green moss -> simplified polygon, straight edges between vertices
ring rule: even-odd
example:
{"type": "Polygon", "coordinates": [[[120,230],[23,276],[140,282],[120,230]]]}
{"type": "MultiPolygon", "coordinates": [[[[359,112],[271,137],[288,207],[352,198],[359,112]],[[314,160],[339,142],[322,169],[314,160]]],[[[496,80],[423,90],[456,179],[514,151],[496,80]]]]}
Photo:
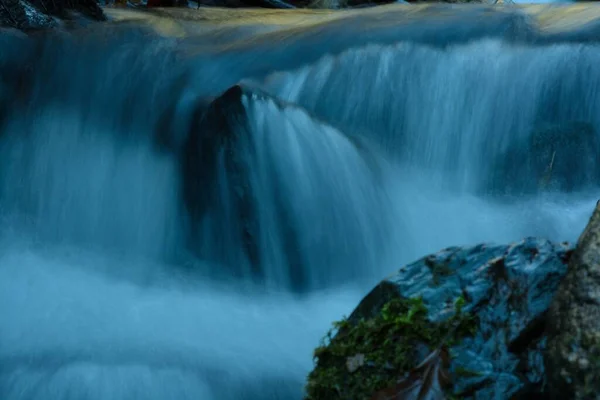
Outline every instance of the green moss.
{"type": "Polygon", "coordinates": [[[401,375],[416,366],[424,352],[418,350],[423,345],[432,350],[443,344],[451,346],[461,341],[463,337],[474,334],[477,325],[474,318],[462,312],[465,300],[461,297],[456,300],[454,316],[443,322],[433,323],[428,318],[428,311],[421,298],[407,299],[397,297],[387,302],[373,317],[352,322],[346,319],[334,324],[334,329],[328,333],[321,346],[316,349],[314,353],[316,364],[308,379],[306,400],[367,400],[378,390],[388,387],[394,384],[401,375]],[[358,367],[352,372],[347,363],[364,355],[364,360],[358,362],[358,367]]]}

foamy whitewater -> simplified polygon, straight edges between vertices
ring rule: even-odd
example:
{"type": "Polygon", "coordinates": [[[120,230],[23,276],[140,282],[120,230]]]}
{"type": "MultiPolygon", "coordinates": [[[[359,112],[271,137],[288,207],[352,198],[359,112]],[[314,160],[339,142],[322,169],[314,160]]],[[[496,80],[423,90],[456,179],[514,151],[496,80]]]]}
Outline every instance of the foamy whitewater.
{"type": "MultiPolygon", "coordinates": [[[[198,106],[195,99],[212,98],[225,90],[236,67],[223,61],[222,88],[215,81],[215,65],[191,59],[177,60],[173,40],[151,44],[139,38],[103,43],[48,41],[32,52],[39,68],[30,73],[24,96],[5,81],[2,98],[11,98],[0,132],[0,400],[301,399],[305,377],[312,367],[312,351],[333,321],[348,314],[376,281],[408,262],[450,245],[516,241],[527,236],[542,236],[557,241],[576,240],[600,195],[597,182],[564,178],[573,189],[551,186],[546,190],[503,190],[516,176],[503,175],[492,163],[525,143],[539,119],[559,125],[582,120],[600,131],[600,76],[597,46],[566,44],[534,47],[484,39],[443,49],[408,43],[356,48],[335,56],[326,56],[312,64],[263,76],[246,76],[265,91],[259,96],[244,94],[241,102],[244,131],[234,150],[253,167],[241,172],[255,201],[251,217],[235,214],[235,185],[223,154],[212,177],[220,197],[195,224],[189,217],[181,194],[189,183],[181,170],[181,149],[187,135],[212,133],[189,130],[198,106]],[[259,278],[255,276],[238,232],[250,221],[258,221],[260,234],[252,241],[261,261],[259,278]],[[294,288],[296,276],[302,277],[302,288],[294,288]]],[[[598,161],[572,154],[563,155],[594,171],[598,161]]],[[[201,172],[213,169],[203,159],[192,159],[189,165],[201,172]]],[[[539,176],[524,168],[521,173],[536,186],[539,176]]],[[[3,65],[10,65],[17,55],[4,55],[3,65]]]]}

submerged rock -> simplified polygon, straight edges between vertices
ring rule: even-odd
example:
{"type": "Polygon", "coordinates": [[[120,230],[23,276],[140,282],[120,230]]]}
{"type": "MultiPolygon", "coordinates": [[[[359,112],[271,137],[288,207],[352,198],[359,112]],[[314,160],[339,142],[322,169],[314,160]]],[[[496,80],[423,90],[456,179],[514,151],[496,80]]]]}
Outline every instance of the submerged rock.
{"type": "MultiPolygon", "coordinates": [[[[216,220],[228,220],[233,232],[223,232],[221,241],[236,240],[244,250],[246,260],[236,260],[243,265],[245,261],[252,271],[251,275],[261,275],[258,266],[260,262],[256,238],[258,234],[252,218],[253,201],[250,191],[249,175],[244,174],[245,162],[242,148],[249,145],[246,124],[246,112],[242,102],[244,96],[253,94],[240,86],[234,86],[208,105],[201,105],[196,113],[190,135],[184,146],[183,171],[184,180],[183,193],[187,211],[194,226],[190,233],[192,237],[192,247],[197,247],[203,233],[194,227],[201,225],[203,220],[219,213],[223,206],[227,207],[222,214],[216,216],[216,220]]],[[[216,237],[215,230],[211,229],[210,234],[216,237]]],[[[244,266],[237,273],[243,273],[244,266]]]]}
{"type": "Polygon", "coordinates": [[[254,278],[261,282],[269,279],[295,290],[307,290],[365,276],[370,267],[378,266],[389,236],[389,199],[382,187],[383,172],[378,160],[367,144],[350,137],[315,118],[299,106],[286,103],[255,88],[236,84],[208,105],[200,104],[190,132],[189,140],[184,144],[183,169],[183,194],[190,221],[191,248],[203,258],[225,266],[228,273],[254,278]]]}
{"type": "Polygon", "coordinates": [[[567,275],[561,283],[549,313],[548,322],[549,339],[546,360],[552,398],[563,399],[583,400],[600,398],[600,202],[599,202],[585,230],[579,239],[576,250],[570,260],[567,275]]]}
{"type": "Polygon", "coordinates": [[[533,193],[542,190],[557,190],[569,192],[580,190],[593,185],[597,185],[600,181],[600,165],[598,161],[600,157],[600,141],[593,125],[586,122],[573,121],[565,123],[549,123],[541,124],[535,127],[525,143],[516,142],[498,159],[493,169],[492,190],[512,194],[533,193]]]}
{"type": "Polygon", "coordinates": [[[529,238],[513,245],[481,245],[470,247],[452,247],[403,267],[396,273],[383,281],[365,297],[349,317],[336,325],[337,333],[330,332],[326,342],[315,351],[316,366],[307,379],[307,400],[369,400],[376,391],[399,384],[404,385],[407,373],[436,349],[448,348],[450,356],[448,370],[452,384],[445,389],[456,399],[527,399],[548,393],[542,353],[546,343],[545,329],[546,313],[566,269],[573,248],[567,244],[556,244],[540,239],[529,238]]]}

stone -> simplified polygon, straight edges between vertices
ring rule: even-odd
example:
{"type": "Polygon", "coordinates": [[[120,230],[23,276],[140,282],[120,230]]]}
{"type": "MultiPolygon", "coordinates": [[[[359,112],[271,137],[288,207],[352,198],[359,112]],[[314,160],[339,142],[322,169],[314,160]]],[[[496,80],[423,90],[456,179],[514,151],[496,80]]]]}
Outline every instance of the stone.
{"type": "Polygon", "coordinates": [[[73,1],[57,0],[5,0],[0,7],[0,27],[5,27],[18,29],[26,32],[60,28],[65,26],[62,21],[68,21],[82,17],[94,21],[102,21],[107,19],[96,0],[77,0],[73,1]]]}
{"type": "Polygon", "coordinates": [[[574,253],[570,260],[567,273],[559,288],[550,310],[548,318],[548,347],[545,361],[549,379],[551,398],[579,400],[600,399],[600,203],[599,201],[586,228],[579,239],[574,253]]]}
{"type": "MultiPolygon", "coordinates": [[[[231,204],[230,220],[239,222],[238,232],[223,234],[225,236],[237,236],[246,255],[248,264],[253,275],[260,275],[259,249],[254,239],[258,236],[256,224],[253,219],[253,204],[248,175],[244,173],[247,169],[243,151],[249,141],[246,136],[250,135],[246,120],[246,111],[243,104],[243,99],[255,95],[249,89],[236,85],[225,92],[208,105],[200,103],[194,116],[190,134],[184,145],[183,168],[184,182],[183,193],[187,211],[194,226],[198,226],[206,216],[218,213],[226,196],[231,204]]],[[[195,228],[191,233],[193,243],[201,241],[194,235],[199,234],[195,228]]],[[[242,261],[237,263],[243,265],[242,261]]]]}
{"type": "Polygon", "coordinates": [[[200,102],[190,125],[188,140],[183,144],[182,164],[182,192],[190,228],[190,249],[204,259],[223,266],[233,275],[250,277],[258,283],[265,282],[268,276],[278,276],[279,282],[300,293],[368,275],[365,265],[377,265],[382,257],[392,225],[385,213],[364,214],[359,212],[362,208],[383,210],[390,208],[389,197],[381,190],[382,166],[367,144],[359,138],[351,137],[319,120],[302,108],[282,101],[257,88],[241,83],[232,87],[208,104],[200,102]]]}
{"type": "Polygon", "coordinates": [[[308,378],[306,400],[361,400],[371,398],[374,392],[394,384],[439,346],[448,346],[451,357],[449,370],[453,384],[447,391],[456,399],[526,399],[547,395],[547,382],[543,354],[546,344],[545,326],[547,310],[566,270],[573,247],[566,243],[558,244],[542,239],[528,238],[510,245],[495,245],[483,244],[467,247],[451,247],[402,267],[393,275],[385,279],[364,298],[350,316],[337,323],[320,347],[315,350],[315,367],[308,378]],[[350,373],[346,367],[347,359],[361,354],[361,366],[350,373]],[[392,303],[395,311],[390,312],[392,303]]]}

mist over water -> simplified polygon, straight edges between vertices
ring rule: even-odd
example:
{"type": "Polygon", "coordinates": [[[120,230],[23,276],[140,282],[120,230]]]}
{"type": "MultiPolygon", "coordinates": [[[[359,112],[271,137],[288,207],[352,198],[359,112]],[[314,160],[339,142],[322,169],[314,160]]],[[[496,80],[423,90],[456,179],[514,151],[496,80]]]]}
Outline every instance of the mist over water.
{"type": "MultiPolygon", "coordinates": [[[[311,353],[333,321],[350,312],[371,286],[403,264],[449,245],[515,241],[527,236],[544,236],[556,241],[577,240],[600,194],[593,175],[577,182],[560,175],[556,182],[570,181],[571,191],[551,184],[541,191],[539,170],[522,168],[521,174],[538,189],[503,191],[517,177],[499,167],[528,145],[539,121],[561,127],[575,122],[588,124],[599,134],[600,74],[595,71],[597,47],[590,45],[519,46],[497,41],[481,40],[442,49],[409,43],[356,48],[311,63],[264,76],[236,75],[230,59],[223,59],[221,75],[217,73],[218,58],[206,65],[190,56],[174,64],[176,43],[132,37],[125,46],[117,37],[102,43],[92,36],[79,42],[43,42],[36,51],[38,69],[24,73],[25,87],[14,88],[14,80],[0,86],[12,98],[0,126],[0,399],[68,399],[300,399],[305,377],[312,366],[311,353]],[[213,162],[196,156],[187,164],[204,183],[196,193],[203,215],[194,221],[184,194],[191,178],[182,172],[183,149],[189,135],[227,138],[213,162]],[[224,99],[222,115],[206,105],[240,78],[247,78],[271,95],[249,89],[237,99],[224,99]],[[302,291],[294,290],[294,279],[303,279],[302,291]],[[217,191],[217,202],[203,193],[217,191]]],[[[567,167],[575,159],[577,168],[597,171],[597,162],[568,149],[559,155],[567,167]]],[[[0,65],[10,65],[10,54],[4,53],[0,65]]]]}

